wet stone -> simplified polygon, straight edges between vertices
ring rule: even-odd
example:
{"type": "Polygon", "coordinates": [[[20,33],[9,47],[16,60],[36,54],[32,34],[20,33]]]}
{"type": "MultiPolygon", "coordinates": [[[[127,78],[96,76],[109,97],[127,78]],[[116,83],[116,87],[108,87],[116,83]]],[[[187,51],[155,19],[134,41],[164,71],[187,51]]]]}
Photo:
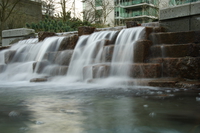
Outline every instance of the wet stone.
{"type": "Polygon", "coordinates": [[[45,60],[44,60],[40,62],[37,62],[33,63],[33,73],[35,71],[37,73],[41,73],[44,69],[44,68],[50,64],[49,61],[45,60]]]}
{"type": "Polygon", "coordinates": [[[126,27],[129,28],[139,26],[139,24],[135,21],[127,21],[126,23],[126,27]]]}
{"type": "Polygon", "coordinates": [[[38,35],[38,39],[39,41],[43,41],[45,38],[55,36],[57,35],[53,32],[46,32],[42,31],[44,32],[39,32],[38,35]]]}
{"type": "Polygon", "coordinates": [[[189,56],[196,57],[200,55],[200,44],[194,44],[190,43],[192,44],[176,44],[160,45],[156,45],[151,47],[151,52],[153,57],[182,57],[189,56]]]}
{"type": "Polygon", "coordinates": [[[46,78],[34,78],[29,81],[31,82],[45,82],[49,80],[46,78]]]}
{"type": "Polygon", "coordinates": [[[5,55],[5,63],[7,64],[11,62],[16,52],[15,50],[8,50],[10,51],[6,51],[4,57],[5,55]]]}
{"type": "Polygon", "coordinates": [[[78,35],[76,34],[72,35],[69,35],[64,38],[61,43],[58,49],[58,51],[60,51],[70,49],[74,49],[78,40],[78,35]]]}
{"type": "Polygon", "coordinates": [[[155,43],[153,44],[178,44],[195,43],[200,43],[200,31],[189,31],[187,32],[166,32],[154,33],[150,35],[150,39],[155,43]]]}
{"type": "Polygon", "coordinates": [[[133,78],[159,78],[161,75],[161,68],[160,64],[146,63],[135,63],[130,66],[130,71],[129,76],[133,78]]]}
{"type": "Polygon", "coordinates": [[[70,63],[73,52],[73,50],[64,50],[66,51],[62,51],[58,52],[55,58],[54,63],[61,65],[66,65],[67,67],[70,63]]]}
{"type": "Polygon", "coordinates": [[[200,57],[183,57],[181,58],[157,58],[151,59],[151,62],[157,63],[161,63],[162,65],[162,76],[165,77],[176,77],[188,79],[200,79],[200,57]]]}
{"type": "Polygon", "coordinates": [[[111,62],[114,50],[114,45],[110,45],[108,46],[104,46],[103,53],[103,57],[102,57],[104,62],[111,62]]]}
{"type": "Polygon", "coordinates": [[[95,30],[95,29],[96,28],[92,27],[82,26],[84,27],[79,27],[78,30],[78,35],[80,36],[84,35],[88,35],[92,34],[95,30]]]}
{"type": "Polygon", "coordinates": [[[136,63],[142,63],[146,61],[149,55],[150,47],[152,44],[152,42],[148,40],[139,40],[141,41],[137,41],[134,45],[134,50],[133,54],[134,52],[133,58],[134,56],[133,62],[136,63]]]}
{"type": "Polygon", "coordinates": [[[4,71],[6,67],[6,65],[0,65],[0,73],[4,72],[4,71]]]}

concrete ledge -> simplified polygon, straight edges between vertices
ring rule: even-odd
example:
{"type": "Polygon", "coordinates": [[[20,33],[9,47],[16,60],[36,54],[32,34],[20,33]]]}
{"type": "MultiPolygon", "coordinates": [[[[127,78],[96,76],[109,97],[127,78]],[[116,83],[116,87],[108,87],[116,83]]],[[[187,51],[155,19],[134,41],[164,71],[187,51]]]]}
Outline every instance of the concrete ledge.
{"type": "Polygon", "coordinates": [[[16,37],[27,36],[31,34],[35,34],[35,30],[31,29],[24,28],[20,28],[18,29],[14,29],[6,30],[2,31],[2,37],[5,38],[16,37]]]}
{"type": "Polygon", "coordinates": [[[176,18],[185,17],[187,16],[200,14],[200,2],[194,2],[192,3],[180,5],[173,7],[162,9],[160,11],[160,20],[172,19],[176,18]]]}
{"type": "Polygon", "coordinates": [[[20,40],[24,39],[24,37],[17,37],[13,38],[3,38],[2,41],[2,46],[7,46],[20,40]]]}

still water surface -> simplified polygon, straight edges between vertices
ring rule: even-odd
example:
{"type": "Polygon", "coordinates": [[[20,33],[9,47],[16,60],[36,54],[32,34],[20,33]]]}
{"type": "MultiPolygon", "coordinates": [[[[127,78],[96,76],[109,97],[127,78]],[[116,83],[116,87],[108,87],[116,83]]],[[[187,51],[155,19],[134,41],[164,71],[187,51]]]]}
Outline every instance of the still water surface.
{"type": "Polygon", "coordinates": [[[90,85],[81,83],[71,84],[41,83],[28,83],[24,82],[2,83],[0,81],[0,133],[200,133],[200,90],[192,91],[181,89],[175,89],[171,90],[168,88],[132,87],[125,87],[127,88],[106,86],[90,85]]]}

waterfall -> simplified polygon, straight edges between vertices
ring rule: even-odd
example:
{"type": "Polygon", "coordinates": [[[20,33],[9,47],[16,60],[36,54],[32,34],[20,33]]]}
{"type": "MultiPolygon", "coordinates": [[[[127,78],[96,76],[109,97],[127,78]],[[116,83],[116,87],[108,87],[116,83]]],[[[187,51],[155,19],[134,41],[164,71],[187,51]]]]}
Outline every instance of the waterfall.
{"type": "MultiPolygon", "coordinates": [[[[47,38],[42,42],[38,42],[38,39],[32,39],[24,40],[20,41],[12,46],[11,48],[0,52],[1,57],[0,60],[1,60],[0,63],[6,66],[4,69],[4,71],[0,73],[0,80],[18,81],[22,81],[29,80],[35,76],[36,74],[37,73],[33,73],[33,64],[42,61],[45,55],[45,53],[50,52],[57,51],[59,45],[63,39],[63,37],[50,37],[52,38],[47,38]],[[8,58],[11,56],[12,56],[12,60],[8,58]]],[[[38,67],[38,65],[35,66],[35,71],[37,71],[38,67]]]]}
{"type": "Polygon", "coordinates": [[[128,77],[129,73],[130,66],[134,61],[134,45],[136,41],[140,39],[144,33],[144,27],[133,27],[135,28],[124,29],[120,32],[116,40],[115,45],[114,51],[111,64],[110,76],[121,77],[128,77]]]}
{"type": "Polygon", "coordinates": [[[118,32],[116,31],[101,31],[92,34],[88,36],[81,36],[74,50],[74,53],[71,60],[68,71],[67,76],[76,81],[82,80],[83,78],[83,67],[86,66],[94,64],[101,63],[102,61],[102,56],[103,48],[107,41],[113,42],[115,39],[118,32]]]}

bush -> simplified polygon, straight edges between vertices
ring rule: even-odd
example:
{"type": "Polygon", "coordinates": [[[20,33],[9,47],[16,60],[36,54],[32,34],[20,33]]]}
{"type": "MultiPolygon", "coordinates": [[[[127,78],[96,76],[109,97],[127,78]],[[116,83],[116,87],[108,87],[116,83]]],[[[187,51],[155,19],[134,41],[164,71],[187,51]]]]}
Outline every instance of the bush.
{"type": "Polygon", "coordinates": [[[63,32],[74,31],[78,29],[78,27],[83,26],[91,26],[91,24],[90,23],[85,21],[81,21],[80,19],[74,18],[70,19],[66,21],[64,21],[60,18],[51,17],[49,16],[45,16],[45,18],[43,20],[38,23],[34,23],[28,24],[27,22],[26,26],[27,28],[31,28],[35,30],[37,32],[43,31],[56,32],[63,32]]]}

